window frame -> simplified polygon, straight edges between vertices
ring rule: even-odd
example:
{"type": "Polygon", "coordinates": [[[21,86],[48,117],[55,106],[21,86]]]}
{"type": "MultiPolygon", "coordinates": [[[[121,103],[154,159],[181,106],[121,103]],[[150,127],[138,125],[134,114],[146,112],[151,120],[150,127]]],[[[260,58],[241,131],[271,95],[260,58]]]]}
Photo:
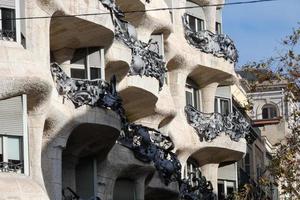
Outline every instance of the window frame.
{"type": "Polygon", "coordinates": [[[216,21],[215,28],[216,35],[217,34],[222,34],[222,24],[221,23],[216,21]]]}
{"type": "Polygon", "coordinates": [[[265,104],[262,108],[261,107],[262,119],[275,119],[279,117],[279,114],[277,106],[272,104],[265,104]],[[267,117],[265,118],[264,116],[264,112],[265,108],[267,111],[267,117]],[[275,111],[275,115],[273,117],[272,114],[273,116],[273,111],[275,111]],[[272,110],[273,109],[275,110],[272,110]]]}
{"type": "MultiPolygon", "coordinates": [[[[1,143],[2,151],[2,155],[3,163],[7,163],[8,164],[12,162],[8,162],[8,148],[7,142],[8,144],[8,138],[18,138],[19,140],[20,162],[23,166],[23,170],[20,172],[12,172],[14,173],[23,174],[27,176],[29,175],[29,151],[28,132],[28,128],[27,121],[28,123],[27,110],[27,96],[28,95],[24,94],[20,96],[17,96],[21,98],[22,107],[22,111],[23,131],[23,135],[18,135],[0,134],[2,145],[1,143]]],[[[5,171],[1,171],[0,169],[0,173],[8,173],[5,171]]]]}
{"type": "Polygon", "coordinates": [[[189,25],[192,30],[196,32],[204,31],[206,29],[205,25],[205,21],[202,19],[194,16],[190,14],[185,14],[187,15],[186,18],[189,25]],[[194,23],[195,30],[193,30],[193,28],[191,26],[190,21],[190,17],[194,18],[195,22],[195,25],[194,23]],[[199,29],[198,25],[199,26],[200,23],[200,29],[199,29]]]}
{"type": "Polygon", "coordinates": [[[216,113],[219,113],[223,115],[227,115],[228,114],[223,114],[221,108],[221,101],[227,101],[228,103],[228,113],[229,115],[232,111],[232,100],[233,99],[224,97],[216,96],[215,97],[215,101],[214,106],[215,104],[215,109],[214,109],[216,113]]]}
{"type": "Polygon", "coordinates": [[[197,109],[197,110],[202,111],[202,103],[201,99],[202,95],[201,91],[196,85],[192,80],[187,80],[185,87],[185,105],[191,105],[187,103],[187,92],[191,93],[192,95],[192,106],[197,109]]]}
{"type": "MultiPolygon", "coordinates": [[[[21,27],[21,22],[23,26],[23,24],[26,22],[23,20],[15,20],[13,24],[14,24],[14,30],[13,28],[14,34],[14,35],[12,39],[3,39],[3,36],[0,36],[0,40],[2,40],[12,42],[16,42],[20,44],[25,48],[26,44],[26,42],[24,42],[26,39],[22,32],[21,27]],[[22,37],[23,35],[23,39],[22,37]]],[[[25,7],[23,8],[21,8],[21,0],[14,0],[14,6],[10,5],[4,5],[1,7],[0,8],[0,19],[2,18],[2,9],[9,9],[14,10],[14,18],[20,18],[21,16],[21,11],[24,11],[25,13],[25,7]]],[[[0,30],[2,31],[2,20],[0,20],[0,30]]],[[[22,16],[24,17],[23,14],[22,16]]]]}
{"type": "Polygon", "coordinates": [[[104,50],[102,47],[87,47],[85,48],[79,48],[75,50],[74,54],[72,59],[71,59],[70,76],[75,79],[83,79],[92,80],[101,79],[105,79],[105,71],[104,50]],[[90,63],[89,59],[91,56],[90,52],[92,48],[95,48],[99,50],[93,52],[93,53],[98,52],[99,52],[100,58],[100,65],[99,67],[95,66],[91,66],[90,63]],[[84,50],[85,52],[84,59],[84,64],[79,64],[72,62],[72,60],[74,58],[76,51],[80,51],[78,50],[84,50]],[[84,70],[85,76],[84,78],[75,78],[71,76],[71,70],[73,69],[79,69],[84,70]],[[91,79],[91,68],[101,69],[100,70],[100,77],[95,79],[91,79]]]}

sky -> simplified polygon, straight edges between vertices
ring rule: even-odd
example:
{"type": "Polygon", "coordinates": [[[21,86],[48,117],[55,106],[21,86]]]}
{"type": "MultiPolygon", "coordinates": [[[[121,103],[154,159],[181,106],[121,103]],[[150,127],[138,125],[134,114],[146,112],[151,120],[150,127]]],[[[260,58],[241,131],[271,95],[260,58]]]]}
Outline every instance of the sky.
{"type": "MultiPolygon", "coordinates": [[[[280,49],[280,44],[283,38],[291,33],[292,33],[293,28],[297,26],[297,22],[300,22],[300,0],[278,0],[278,1],[258,3],[256,4],[249,4],[225,6],[223,10],[223,32],[233,39],[239,52],[239,59],[238,66],[245,64],[249,61],[258,61],[273,55],[280,49]]],[[[235,2],[238,0],[228,0],[226,2],[235,2]]],[[[239,0],[242,1],[249,1],[247,0],[239,0]]]]}

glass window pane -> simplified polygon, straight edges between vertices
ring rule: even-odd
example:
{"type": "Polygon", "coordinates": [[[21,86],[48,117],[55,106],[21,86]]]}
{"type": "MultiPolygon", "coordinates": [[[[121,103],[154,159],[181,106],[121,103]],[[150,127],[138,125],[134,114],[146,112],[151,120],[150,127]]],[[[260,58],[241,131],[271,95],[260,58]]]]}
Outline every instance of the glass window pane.
{"type": "Polygon", "coordinates": [[[75,52],[73,57],[71,61],[71,64],[74,64],[83,65],[84,68],[86,61],[86,56],[87,52],[86,48],[81,48],[83,49],[77,49],[75,52]]]}
{"type": "Polygon", "coordinates": [[[90,70],[91,80],[96,79],[100,79],[101,77],[101,68],[95,68],[91,67],[90,70]]]}
{"type": "Polygon", "coordinates": [[[21,145],[21,143],[20,138],[12,137],[8,137],[7,140],[7,156],[8,160],[12,162],[14,161],[18,161],[22,160],[22,155],[21,151],[22,151],[20,147],[21,145]]]}
{"type": "Polygon", "coordinates": [[[3,162],[3,140],[1,135],[0,138],[0,162],[3,162]]]}
{"type": "Polygon", "coordinates": [[[220,182],[218,184],[218,199],[220,200],[224,200],[225,198],[225,196],[224,183],[220,182]]]}
{"type": "Polygon", "coordinates": [[[277,113],[275,108],[274,107],[270,107],[270,112],[271,118],[273,118],[277,117],[277,113]]]}
{"type": "Polygon", "coordinates": [[[89,66],[92,67],[99,67],[100,69],[101,65],[101,54],[99,48],[90,48],[88,49],[89,53],[89,66]]]}
{"type": "Polygon", "coordinates": [[[189,105],[194,106],[193,103],[193,96],[192,92],[186,91],[186,105],[189,105]]]}
{"type": "Polygon", "coordinates": [[[71,77],[73,78],[82,79],[86,79],[86,73],[85,69],[81,69],[71,68],[71,77]]]}
{"type": "Polygon", "coordinates": [[[262,118],[264,119],[268,119],[269,118],[268,109],[267,108],[263,108],[262,113],[262,118]]]}
{"type": "Polygon", "coordinates": [[[198,30],[196,31],[200,31],[204,30],[204,21],[201,19],[197,19],[197,24],[198,30]]]}
{"type": "Polygon", "coordinates": [[[196,18],[192,16],[188,15],[188,19],[190,28],[194,31],[196,31],[196,18]]]}
{"type": "Polygon", "coordinates": [[[229,113],[229,108],[230,110],[229,105],[229,101],[227,100],[222,99],[220,100],[221,114],[226,115],[230,114],[229,113]]]}
{"type": "Polygon", "coordinates": [[[15,18],[15,11],[12,9],[7,9],[3,8],[1,9],[2,17],[1,15],[2,19],[2,30],[6,30],[13,31],[15,30],[15,20],[10,20],[14,18],[15,18]]]}
{"type": "Polygon", "coordinates": [[[214,107],[214,112],[218,113],[219,112],[218,107],[218,100],[219,99],[215,98],[214,107]]]}

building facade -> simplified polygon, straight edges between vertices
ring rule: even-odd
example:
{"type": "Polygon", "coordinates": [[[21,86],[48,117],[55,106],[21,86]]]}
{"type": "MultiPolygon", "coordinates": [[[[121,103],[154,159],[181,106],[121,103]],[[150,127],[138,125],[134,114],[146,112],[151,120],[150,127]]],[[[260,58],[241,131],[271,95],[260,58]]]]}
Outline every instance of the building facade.
{"type": "Polygon", "coordinates": [[[222,33],[222,6],[223,1],[181,0],[81,0],[77,1],[69,0],[62,1],[52,0],[0,0],[1,17],[0,64],[0,199],[13,199],[32,200],[48,199],[52,200],[71,199],[129,200],[190,199],[217,199],[218,189],[218,169],[241,159],[246,152],[249,123],[242,117],[227,106],[231,104],[218,86],[232,85],[236,78],[233,66],[237,60],[237,51],[232,40],[222,33]],[[222,92],[216,96],[217,91],[222,92]]]}

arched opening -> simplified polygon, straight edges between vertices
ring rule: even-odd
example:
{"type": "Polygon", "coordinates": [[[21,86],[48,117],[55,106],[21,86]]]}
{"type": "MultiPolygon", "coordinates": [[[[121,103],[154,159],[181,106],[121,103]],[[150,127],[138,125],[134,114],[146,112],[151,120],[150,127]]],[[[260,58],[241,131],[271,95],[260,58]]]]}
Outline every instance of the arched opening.
{"type": "Polygon", "coordinates": [[[84,199],[99,198],[97,195],[97,163],[104,159],[107,154],[114,144],[119,134],[118,130],[108,126],[93,124],[85,123],[80,125],[73,130],[68,140],[66,148],[62,154],[62,177],[63,197],[66,199],[72,197],[79,197],[84,199]]]}
{"type": "Polygon", "coordinates": [[[267,104],[263,106],[262,109],[262,119],[270,119],[277,118],[278,116],[277,107],[275,105],[271,104],[267,104]]]}
{"type": "Polygon", "coordinates": [[[136,192],[135,183],[133,180],[126,178],[118,178],[115,183],[113,194],[113,200],[136,200],[136,192]]]}

